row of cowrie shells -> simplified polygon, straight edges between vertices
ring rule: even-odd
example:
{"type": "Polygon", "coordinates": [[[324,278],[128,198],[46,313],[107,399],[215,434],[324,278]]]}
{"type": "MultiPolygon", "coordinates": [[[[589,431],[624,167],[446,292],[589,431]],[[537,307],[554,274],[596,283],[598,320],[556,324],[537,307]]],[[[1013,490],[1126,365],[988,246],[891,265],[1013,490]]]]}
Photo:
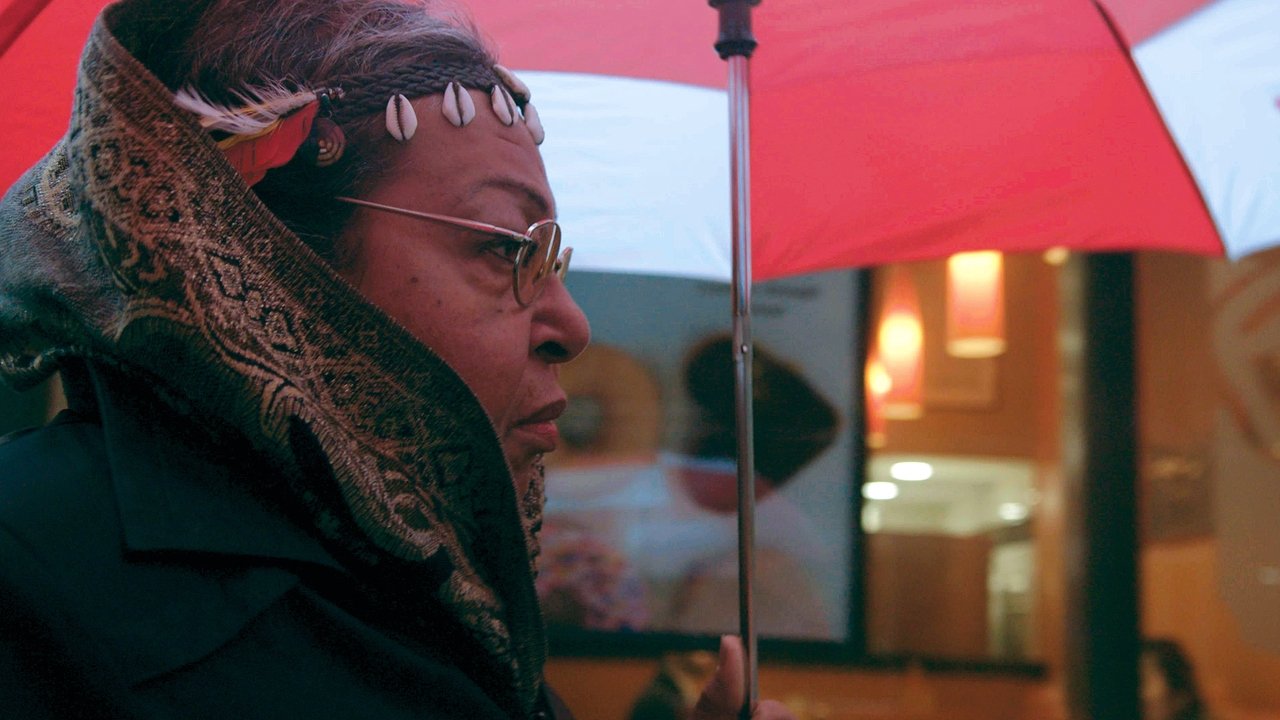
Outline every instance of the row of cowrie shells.
{"type": "MultiPolygon", "coordinates": [[[[494,113],[504,125],[510,126],[522,115],[535,143],[539,146],[545,138],[545,132],[535,108],[530,103],[531,94],[527,86],[505,67],[495,65],[493,69],[502,84],[494,86],[491,93],[491,103],[494,113]]],[[[409,100],[402,94],[396,94],[389,99],[386,110],[385,125],[389,134],[398,142],[407,142],[415,135],[418,125],[416,113],[409,100]]],[[[454,127],[465,127],[474,119],[476,112],[474,102],[466,88],[455,82],[449,82],[444,92],[442,112],[454,127]]]]}
{"type": "Polygon", "coordinates": [[[531,99],[531,92],[526,84],[508,69],[500,65],[494,65],[492,69],[502,84],[514,97],[519,104],[527,104],[531,99]]]}

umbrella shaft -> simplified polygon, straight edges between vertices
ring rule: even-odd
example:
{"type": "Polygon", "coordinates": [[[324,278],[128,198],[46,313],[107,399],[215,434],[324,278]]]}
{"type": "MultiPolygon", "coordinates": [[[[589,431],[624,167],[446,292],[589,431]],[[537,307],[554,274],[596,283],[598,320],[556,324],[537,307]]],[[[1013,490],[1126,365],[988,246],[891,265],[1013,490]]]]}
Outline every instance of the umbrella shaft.
{"type": "Polygon", "coordinates": [[[755,491],[752,368],[753,357],[750,315],[751,275],[749,142],[749,59],[740,55],[728,58],[733,252],[733,318],[738,463],[739,585],[740,629],[745,651],[745,682],[746,694],[742,717],[748,719],[758,699],[757,636],[753,602],[754,559],[755,491]]]}

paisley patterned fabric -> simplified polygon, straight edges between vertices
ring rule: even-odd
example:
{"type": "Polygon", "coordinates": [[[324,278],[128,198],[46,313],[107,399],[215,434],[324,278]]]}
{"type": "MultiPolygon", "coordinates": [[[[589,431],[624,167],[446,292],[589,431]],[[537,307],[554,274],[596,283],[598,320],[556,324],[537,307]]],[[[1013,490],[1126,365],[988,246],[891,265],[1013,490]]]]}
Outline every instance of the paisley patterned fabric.
{"type": "Polygon", "coordinates": [[[17,386],[32,384],[56,370],[59,360],[72,355],[110,364],[150,383],[158,393],[211,432],[244,435],[307,502],[322,534],[352,550],[359,564],[408,572],[430,567],[443,581],[419,584],[435,594],[488,652],[514,713],[527,714],[534,705],[545,655],[543,630],[533,583],[534,532],[539,523],[542,483],[533,482],[529,497],[518,499],[493,427],[469,388],[436,355],[376,307],[366,302],[262,205],[190,116],[172,105],[169,90],[116,39],[147,37],[128,1],[109,8],[93,30],[83,56],[69,134],[0,202],[0,371],[17,386]]]}

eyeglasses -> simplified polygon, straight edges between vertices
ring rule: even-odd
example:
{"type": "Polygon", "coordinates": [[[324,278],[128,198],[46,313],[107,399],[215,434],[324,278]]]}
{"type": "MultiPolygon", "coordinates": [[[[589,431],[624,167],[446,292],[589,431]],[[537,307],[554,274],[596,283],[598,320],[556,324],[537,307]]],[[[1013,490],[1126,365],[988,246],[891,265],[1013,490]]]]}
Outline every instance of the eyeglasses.
{"type": "Polygon", "coordinates": [[[411,210],[339,195],[335,200],[354,205],[414,218],[438,222],[511,239],[519,245],[514,255],[494,249],[494,253],[513,264],[513,292],[518,303],[525,308],[533,303],[545,286],[544,280],[553,273],[562,280],[566,277],[573,249],[567,246],[561,254],[561,228],[555,220],[545,219],[534,223],[523,233],[472,220],[411,210]]]}

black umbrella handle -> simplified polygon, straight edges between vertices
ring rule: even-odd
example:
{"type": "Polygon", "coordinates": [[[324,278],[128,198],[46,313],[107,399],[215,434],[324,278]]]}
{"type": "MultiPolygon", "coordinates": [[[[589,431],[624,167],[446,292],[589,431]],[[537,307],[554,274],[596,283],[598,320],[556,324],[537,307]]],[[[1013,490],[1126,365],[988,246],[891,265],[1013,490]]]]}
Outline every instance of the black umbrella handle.
{"type": "Polygon", "coordinates": [[[734,56],[750,57],[758,44],[752,32],[751,11],[762,0],[709,0],[710,6],[717,9],[719,16],[719,36],[715,44],[715,48],[721,58],[726,60],[734,56]]]}

